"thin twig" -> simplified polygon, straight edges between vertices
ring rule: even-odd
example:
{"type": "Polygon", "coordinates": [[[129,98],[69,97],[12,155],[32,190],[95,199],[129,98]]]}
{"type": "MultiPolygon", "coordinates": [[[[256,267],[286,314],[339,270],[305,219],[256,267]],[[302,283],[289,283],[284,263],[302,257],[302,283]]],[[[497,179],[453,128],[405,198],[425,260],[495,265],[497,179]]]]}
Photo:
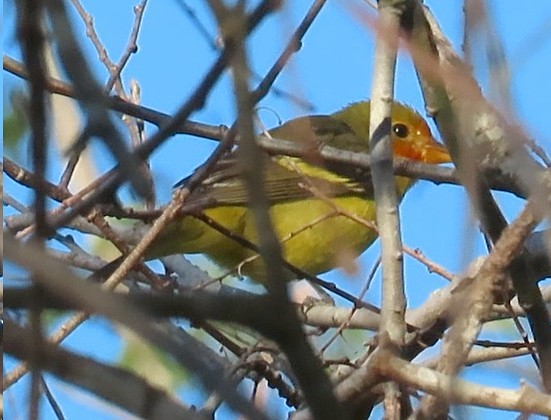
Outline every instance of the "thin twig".
{"type": "MultiPolygon", "coordinates": [[[[128,255],[121,264],[102,285],[102,290],[112,290],[124,279],[124,275],[133,268],[143,255],[146,249],[157,236],[176,215],[179,207],[180,207],[189,191],[183,190],[178,190],[175,194],[173,201],[165,210],[162,216],[157,219],[155,223],[144,237],[128,255]]],[[[89,317],[86,313],[82,312],[75,315],[63,324],[57,331],[53,333],[50,339],[53,343],[58,343],[62,341],[89,317]]],[[[21,378],[27,372],[29,367],[27,363],[22,363],[15,368],[4,377],[4,389],[6,389],[21,378]]]]}
{"type": "MultiPolygon", "coordinates": [[[[531,206],[527,205],[516,220],[507,227],[473,280],[472,285],[462,292],[457,299],[457,305],[458,313],[449,333],[443,340],[442,350],[438,366],[439,371],[448,375],[456,375],[463,365],[472,346],[482,327],[482,322],[491,309],[494,299],[495,293],[503,289],[505,282],[505,272],[523,245],[526,238],[537,224],[538,220],[533,217],[531,206]]],[[[438,413],[445,412],[450,401],[437,400],[435,396],[427,395],[422,400],[419,407],[419,413],[438,413]]]]}
{"type": "Polygon", "coordinates": [[[108,93],[118,79],[120,82],[120,76],[130,57],[138,51],[137,41],[142,22],[144,11],[147,4],[148,0],[141,0],[139,4],[134,7],[135,18],[126,47],[117,64],[112,69],[110,72],[110,77],[105,85],[105,89],[108,93]]]}

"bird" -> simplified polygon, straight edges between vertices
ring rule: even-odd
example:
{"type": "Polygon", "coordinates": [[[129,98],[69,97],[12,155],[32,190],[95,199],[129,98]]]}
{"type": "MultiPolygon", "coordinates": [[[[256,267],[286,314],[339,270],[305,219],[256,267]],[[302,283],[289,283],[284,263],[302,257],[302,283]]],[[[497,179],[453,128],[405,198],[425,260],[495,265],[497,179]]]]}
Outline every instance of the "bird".
{"type": "MultiPolygon", "coordinates": [[[[376,207],[372,183],[330,171],[317,156],[295,157],[265,153],[262,158],[264,189],[269,201],[269,215],[276,235],[280,242],[284,261],[314,276],[339,267],[343,252],[355,258],[365,251],[377,238],[377,231],[368,225],[376,221],[376,207]]],[[[234,269],[258,283],[265,283],[266,272],[263,260],[256,251],[233,239],[237,237],[256,245],[262,232],[257,231],[252,210],[248,207],[247,194],[237,157],[238,147],[219,160],[204,181],[186,198],[186,204],[203,203],[204,207],[194,214],[177,216],[153,242],[144,257],[148,260],[174,254],[204,254],[216,264],[227,269],[234,269]],[[226,232],[218,231],[214,225],[222,226],[226,232]]],[[[370,101],[359,101],[351,104],[332,114],[298,117],[268,131],[272,138],[293,142],[314,150],[320,146],[329,146],[346,151],[369,153],[369,139],[370,101]]],[[[393,155],[429,164],[447,163],[451,161],[447,149],[435,140],[424,118],[413,109],[398,102],[393,102],[391,114],[391,144],[393,155]]],[[[399,201],[414,183],[415,179],[403,176],[394,176],[399,201]]],[[[290,272],[285,282],[297,277],[290,272]]],[[[178,184],[184,187],[190,176],[178,184]]]]}

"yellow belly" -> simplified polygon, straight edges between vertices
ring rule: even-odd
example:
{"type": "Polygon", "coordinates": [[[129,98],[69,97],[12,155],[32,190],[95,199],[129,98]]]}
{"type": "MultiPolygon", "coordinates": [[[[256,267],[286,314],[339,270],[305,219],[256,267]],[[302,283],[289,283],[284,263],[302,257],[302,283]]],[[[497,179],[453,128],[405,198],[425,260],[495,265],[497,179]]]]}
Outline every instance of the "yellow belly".
{"type": "MultiPolygon", "coordinates": [[[[299,200],[274,204],[270,210],[270,216],[277,236],[281,243],[284,258],[292,264],[314,275],[324,272],[336,267],[339,254],[345,251],[350,255],[357,256],[372,243],[377,236],[371,229],[335,211],[334,207],[323,201],[315,199],[299,200]]],[[[245,248],[196,218],[188,216],[173,224],[153,245],[147,256],[153,258],[176,253],[203,253],[222,266],[228,268],[235,268],[246,259],[254,256],[255,252],[245,248]]],[[[244,207],[232,206],[226,206],[205,210],[205,214],[228,229],[240,235],[252,243],[258,244],[258,236],[252,213],[244,207]]],[[[375,206],[371,201],[352,196],[331,200],[335,205],[368,221],[373,221],[375,217],[375,206]]],[[[240,266],[240,272],[262,283],[265,271],[261,257],[256,257],[240,266]]]]}
{"type": "MultiPolygon", "coordinates": [[[[275,205],[271,210],[270,215],[277,236],[281,243],[284,260],[314,275],[324,272],[336,267],[339,254],[345,252],[356,257],[372,243],[377,236],[372,230],[342,214],[338,214],[332,206],[325,202],[318,200],[311,199],[297,202],[288,202],[275,205]]],[[[333,200],[335,205],[352,213],[361,218],[372,221],[375,215],[375,209],[373,203],[357,197],[347,197],[333,200]]],[[[264,274],[261,260],[257,260],[248,267],[244,265],[244,272],[255,278],[264,274]]],[[[254,223],[247,223],[244,236],[257,242],[257,234],[254,223]]]]}
{"type": "MultiPolygon", "coordinates": [[[[374,222],[376,209],[373,201],[360,196],[344,196],[331,199],[332,205],[325,201],[313,198],[275,203],[270,209],[270,216],[277,236],[281,243],[284,259],[297,267],[314,275],[322,273],[336,267],[340,253],[355,257],[362,253],[375,239],[377,235],[373,230],[363,224],[335,211],[336,207],[367,221],[374,222]]],[[[259,283],[264,281],[265,273],[262,258],[258,257],[255,252],[242,246],[197,218],[186,216],[172,224],[152,245],[145,257],[152,259],[172,254],[185,253],[200,253],[205,254],[218,264],[230,270],[239,266],[241,272],[259,283]]],[[[221,206],[214,208],[206,209],[204,213],[227,229],[253,243],[258,245],[258,236],[252,212],[244,206],[221,206]]],[[[400,200],[413,181],[404,177],[396,177],[397,194],[400,200]]]]}

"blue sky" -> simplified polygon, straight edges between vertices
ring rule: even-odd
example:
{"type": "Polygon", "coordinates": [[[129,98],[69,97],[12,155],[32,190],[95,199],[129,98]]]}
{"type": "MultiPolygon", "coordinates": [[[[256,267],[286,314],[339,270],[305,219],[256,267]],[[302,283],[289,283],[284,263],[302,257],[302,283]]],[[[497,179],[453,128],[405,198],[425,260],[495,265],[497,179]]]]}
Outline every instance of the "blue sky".
{"type": "MultiPolygon", "coordinates": [[[[276,86],[304,98],[316,106],[316,113],[330,113],[351,102],[367,98],[371,88],[373,34],[346,5],[362,6],[360,2],[333,1],[328,3],[304,39],[300,50],[278,80],[276,86]]],[[[126,87],[133,78],[141,84],[142,104],[170,114],[185,100],[217,55],[175,1],[151,2],[147,7],[138,43],[140,51],[132,57],[123,74],[126,87]]],[[[551,60],[551,2],[532,2],[528,8],[510,0],[494,0],[487,3],[510,65],[514,112],[518,122],[547,152],[551,154],[551,135],[549,131],[549,96],[551,92],[547,74],[551,60]]],[[[459,272],[473,256],[485,253],[482,242],[469,218],[465,195],[460,187],[420,182],[406,197],[401,208],[404,243],[413,248],[419,248],[431,259],[453,272],[459,272]]],[[[153,155],[152,162],[160,203],[170,199],[171,186],[189,173],[206,158],[215,145],[209,141],[191,137],[179,136],[170,140],[153,155]]],[[[255,72],[262,75],[268,70],[308,7],[309,2],[288,2],[283,11],[263,22],[249,42],[249,51],[255,72]]],[[[86,0],[82,4],[94,18],[95,27],[113,61],[117,61],[126,44],[134,16],[131,9],[137,1],[119,0],[115,2],[86,0]]],[[[226,75],[216,87],[202,110],[192,115],[192,119],[209,124],[231,124],[235,117],[230,78],[226,75]]],[[[70,345],[81,350],[90,342],[96,343],[92,355],[102,360],[116,360],[121,350],[121,343],[113,339],[113,331],[103,322],[96,322],[69,340],[70,345]]],[[[409,305],[416,306],[423,302],[431,291],[445,285],[445,281],[430,273],[418,263],[406,257],[405,264],[409,305]]],[[[462,2],[457,0],[427,2],[456,49],[461,49],[463,26],[462,2]]],[[[402,53],[398,65],[395,97],[422,111],[423,105],[419,87],[407,54],[402,53]]],[[[274,113],[285,120],[307,113],[283,98],[271,94],[261,102],[260,116],[268,128],[279,123],[274,113]]],[[[68,419],[78,414],[80,418],[117,418],[104,410],[96,411],[95,403],[86,402],[65,387],[57,385],[68,419]]],[[[347,279],[338,271],[328,273],[325,278],[337,281],[353,294],[361,288],[363,277],[378,254],[378,243],[362,256],[361,263],[365,270],[355,279],[347,279]]],[[[4,53],[19,59],[20,54],[15,43],[13,30],[14,10],[11,2],[4,2],[5,14],[3,31],[4,53]]],[[[497,378],[492,384],[513,387],[518,386],[518,377],[501,373],[498,365],[494,371],[470,369],[465,373],[470,380],[497,378]]],[[[83,24],[75,15],[75,27],[81,36],[80,40],[99,81],[104,83],[108,77],[84,33],[83,24]]],[[[212,17],[202,3],[188,1],[213,38],[215,34],[212,17]]],[[[500,193],[498,197],[508,218],[513,218],[523,203],[508,194],[500,193]]],[[[21,383],[6,395],[5,406],[9,411],[11,398],[16,401],[18,414],[23,415],[24,410],[20,404],[28,388],[21,383]]],[[[102,150],[96,147],[95,154],[101,172],[109,169],[111,164],[102,150]]],[[[488,80],[485,63],[475,62],[476,73],[483,82],[488,80]]],[[[4,94],[21,82],[4,74],[4,94]]],[[[367,297],[374,302],[379,302],[379,285],[376,281],[367,297]]],[[[59,177],[60,166],[51,169],[52,180],[59,177]]],[[[534,367],[529,362],[515,361],[519,368],[534,367]]],[[[16,187],[10,182],[6,182],[6,191],[16,187]]],[[[147,131],[150,135],[155,128],[148,126],[147,131]]],[[[514,417],[505,413],[502,418],[514,417]]]]}

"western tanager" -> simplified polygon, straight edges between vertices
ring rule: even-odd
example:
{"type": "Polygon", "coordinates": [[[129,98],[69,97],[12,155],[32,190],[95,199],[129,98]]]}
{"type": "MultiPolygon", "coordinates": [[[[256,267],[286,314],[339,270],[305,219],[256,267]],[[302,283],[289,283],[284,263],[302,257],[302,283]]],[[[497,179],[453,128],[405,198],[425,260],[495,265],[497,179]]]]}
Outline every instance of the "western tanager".
{"type": "MultiPolygon", "coordinates": [[[[281,242],[284,257],[286,261],[314,275],[327,271],[337,266],[339,254],[346,251],[349,255],[357,256],[369,247],[376,237],[375,231],[343,214],[351,214],[371,222],[375,221],[375,206],[372,187],[324,169],[319,159],[309,159],[308,163],[303,159],[278,155],[270,156],[266,155],[263,174],[265,189],[271,203],[270,216],[276,233],[281,242]]],[[[152,245],[146,257],[150,259],[177,253],[202,253],[208,255],[213,261],[226,268],[236,268],[256,281],[262,282],[264,274],[262,257],[254,257],[255,252],[241,245],[194,216],[188,215],[175,221],[152,245]]],[[[272,137],[314,146],[321,144],[356,152],[368,152],[370,102],[357,102],[331,115],[316,115],[297,118],[269,131],[272,137]]],[[[247,206],[247,195],[234,151],[220,161],[205,182],[188,197],[187,204],[199,200],[209,204],[202,212],[209,218],[252,243],[259,243],[252,212],[247,206]]],[[[395,155],[423,162],[436,164],[450,161],[450,156],[444,147],[433,139],[429,127],[421,116],[409,107],[394,102],[392,112],[392,147],[395,155]]],[[[400,199],[414,182],[411,178],[396,176],[396,188],[400,199]]]]}

